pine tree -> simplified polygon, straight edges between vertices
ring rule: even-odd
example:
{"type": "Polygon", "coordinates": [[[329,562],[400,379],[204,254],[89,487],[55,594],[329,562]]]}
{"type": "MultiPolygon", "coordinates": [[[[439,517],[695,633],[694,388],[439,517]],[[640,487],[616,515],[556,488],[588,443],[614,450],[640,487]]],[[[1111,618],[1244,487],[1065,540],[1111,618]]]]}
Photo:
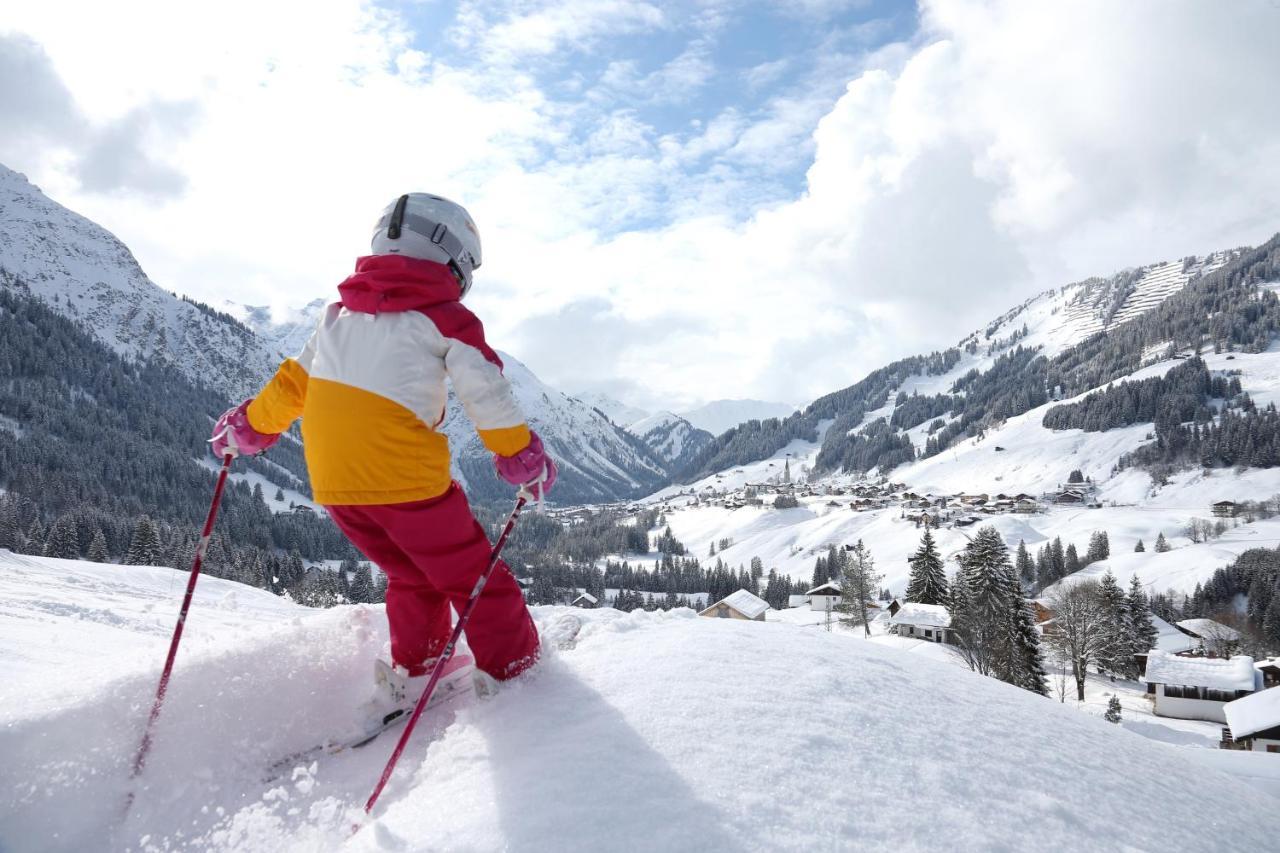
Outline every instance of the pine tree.
{"type": "Polygon", "coordinates": [[[1172,549],[1162,532],[1160,532],[1155,542],[1154,551],[1157,553],[1163,553],[1171,551],[1172,549]]]}
{"type": "Polygon", "coordinates": [[[279,503],[283,503],[285,499],[285,496],[282,488],[278,487],[274,496],[274,500],[279,503]]]}
{"type": "Polygon", "coordinates": [[[1280,651],[1280,581],[1278,581],[1273,592],[1271,601],[1265,613],[1262,624],[1264,639],[1270,652],[1280,651]]]}
{"type": "Polygon", "coordinates": [[[1079,571],[1082,567],[1074,544],[1069,544],[1066,549],[1064,561],[1064,577],[1071,575],[1079,571]]]}
{"type": "Polygon", "coordinates": [[[89,547],[87,556],[89,561],[100,563],[104,563],[108,561],[109,557],[106,540],[104,535],[101,529],[97,529],[94,534],[89,547]]]}
{"type": "Polygon", "coordinates": [[[1109,558],[1110,552],[1109,537],[1105,531],[1095,531],[1091,536],[1090,541],[1086,555],[1085,564],[1101,561],[1109,558]]]}
{"type": "Polygon", "coordinates": [[[376,592],[369,563],[358,564],[354,571],[354,577],[350,586],[349,599],[354,603],[371,603],[375,600],[376,592]]]}
{"type": "Polygon", "coordinates": [[[37,554],[43,553],[46,544],[47,536],[46,530],[38,516],[32,522],[25,537],[25,541],[21,545],[26,553],[37,554]]]}
{"type": "Polygon", "coordinates": [[[1135,653],[1139,654],[1155,648],[1158,632],[1154,625],[1149,602],[1137,575],[1133,575],[1131,579],[1127,601],[1130,624],[1129,632],[1131,645],[1135,653]]]}
{"type": "Polygon", "coordinates": [[[1103,614],[1106,637],[1103,642],[1104,653],[1100,654],[1096,662],[1100,669],[1127,677],[1136,677],[1135,652],[1132,620],[1128,600],[1118,584],[1112,572],[1108,569],[1099,584],[1099,596],[1103,614]]]}
{"type": "Polygon", "coordinates": [[[1015,571],[1023,584],[1028,588],[1034,589],[1036,584],[1036,569],[1027,550],[1024,540],[1020,540],[1015,557],[1015,571]]]}
{"type": "Polygon", "coordinates": [[[1040,640],[1032,610],[1024,595],[1021,580],[1012,572],[1008,572],[1007,609],[1005,616],[1005,647],[999,655],[998,678],[1039,695],[1049,696],[1049,687],[1040,640]]]}
{"type": "Polygon", "coordinates": [[[1000,677],[1002,665],[1009,657],[1008,638],[1009,593],[1013,571],[1009,561],[1007,547],[994,526],[983,526],[965,548],[959,559],[961,568],[952,584],[953,601],[959,609],[951,613],[951,629],[965,662],[974,670],[982,674],[1000,677]],[[958,585],[963,589],[958,595],[955,590],[958,585]]]}
{"type": "Polygon", "coordinates": [[[1119,700],[1117,696],[1113,694],[1109,700],[1107,710],[1103,718],[1109,722],[1119,724],[1121,721],[1122,708],[1119,700]]]}
{"type": "Polygon", "coordinates": [[[1144,553],[1146,549],[1143,540],[1139,539],[1134,549],[1134,553],[1144,553]]]}
{"type": "Polygon", "coordinates": [[[161,544],[157,528],[149,516],[142,515],[135,525],[126,559],[126,564],[133,565],[155,565],[159,562],[162,552],[161,544]]]}
{"type": "Polygon", "coordinates": [[[915,554],[908,560],[910,567],[909,583],[905,594],[906,600],[924,604],[941,605],[946,603],[948,595],[948,585],[943,563],[928,525],[926,524],[919,548],[915,554]]]}
{"type": "Polygon", "coordinates": [[[841,622],[847,626],[864,626],[865,636],[870,636],[868,604],[873,603],[876,588],[883,576],[874,572],[874,560],[862,540],[858,540],[853,549],[840,561],[842,598],[836,609],[843,614],[841,622]]]}
{"type": "Polygon", "coordinates": [[[45,549],[46,556],[67,559],[77,559],[80,555],[80,548],[77,525],[72,517],[65,515],[58,518],[50,529],[45,549]]]}
{"type": "Polygon", "coordinates": [[[9,549],[17,549],[19,527],[16,508],[16,502],[0,497],[0,548],[9,549]]]}
{"type": "Polygon", "coordinates": [[[1050,554],[1052,569],[1052,575],[1054,583],[1067,575],[1065,554],[1062,542],[1060,537],[1055,537],[1051,545],[1050,554]]]}

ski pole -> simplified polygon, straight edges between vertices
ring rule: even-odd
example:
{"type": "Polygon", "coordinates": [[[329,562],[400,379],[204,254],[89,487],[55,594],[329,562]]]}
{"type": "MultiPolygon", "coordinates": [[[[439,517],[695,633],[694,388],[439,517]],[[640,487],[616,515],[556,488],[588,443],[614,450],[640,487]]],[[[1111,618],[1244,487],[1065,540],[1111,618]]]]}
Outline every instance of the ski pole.
{"type": "MultiPolygon", "coordinates": [[[[419,699],[387,763],[377,784],[364,807],[365,815],[369,815],[390,778],[435,687],[447,662],[451,657],[467,623],[490,576],[499,561],[501,552],[525,505],[532,495],[522,486],[517,495],[516,504],[492,550],[487,566],[478,579],[460,615],[447,644],[435,664],[425,690],[419,699]]],[[[358,832],[362,824],[357,822],[352,829],[352,834],[358,832]]]]}
{"type": "MultiPolygon", "coordinates": [[[[136,779],[141,773],[151,746],[153,728],[160,714],[195,588],[214,525],[231,464],[234,456],[229,453],[224,456],[211,503],[194,557],[188,581],[164,666],[150,713],[145,726],[141,742],[133,760],[130,780],[136,779]]],[[[125,808],[126,815],[133,803],[135,793],[131,786],[125,808]]]]}

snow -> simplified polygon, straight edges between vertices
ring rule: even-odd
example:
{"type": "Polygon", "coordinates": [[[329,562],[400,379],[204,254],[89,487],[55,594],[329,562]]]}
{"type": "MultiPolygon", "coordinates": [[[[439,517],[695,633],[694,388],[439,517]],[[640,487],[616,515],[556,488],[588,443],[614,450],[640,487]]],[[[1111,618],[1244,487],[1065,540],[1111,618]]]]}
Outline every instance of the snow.
{"type": "Polygon", "coordinates": [[[1142,680],[1146,682],[1199,687],[1221,690],[1254,690],[1258,679],[1251,657],[1239,655],[1229,659],[1181,657],[1161,650],[1152,650],[1148,655],[1147,667],[1142,680]]]}
{"type": "Polygon", "coordinates": [[[626,404],[613,398],[606,394],[594,392],[587,392],[570,395],[578,400],[600,411],[617,426],[625,428],[649,415],[645,410],[626,404]]]}
{"type": "Polygon", "coordinates": [[[939,605],[932,605],[913,602],[905,602],[901,606],[897,614],[887,617],[887,621],[891,624],[906,624],[936,627],[949,627],[951,619],[946,607],[939,605]]]}
{"type": "MultiPolygon", "coordinates": [[[[261,485],[264,499],[269,509],[275,513],[292,513],[295,506],[308,506],[319,514],[326,514],[323,506],[314,502],[311,498],[293,489],[284,487],[260,474],[252,471],[237,471],[233,468],[227,478],[234,483],[245,482],[251,487],[261,485]],[[283,493],[283,499],[276,500],[277,489],[283,493]]],[[[196,460],[199,465],[217,473],[221,465],[211,457],[204,457],[196,460]]],[[[295,479],[287,471],[281,469],[281,479],[295,479]]]]}
{"type": "Polygon", "coordinates": [[[1280,688],[1269,688],[1225,704],[1224,709],[1233,738],[1239,739],[1272,728],[1280,727],[1280,688]]]}
{"type": "MultiPolygon", "coordinates": [[[[109,590],[103,573],[116,572],[118,606],[157,593],[165,570],[38,560],[32,566],[0,554],[6,596],[13,612],[32,611],[31,619],[0,621],[0,653],[23,692],[58,671],[63,695],[37,707],[6,702],[0,712],[0,847],[11,853],[95,849],[197,849],[206,851],[654,849],[761,850],[851,849],[948,850],[1025,849],[1029,836],[1045,849],[1150,849],[1151,835],[1133,815],[1161,814],[1161,844],[1178,849],[1269,849],[1280,828],[1275,798],[1201,762],[1200,749],[1177,749],[926,655],[795,624],[694,618],[693,612],[572,611],[585,622],[576,648],[555,655],[484,703],[466,695],[424,718],[368,827],[351,840],[347,832],[392,747],[384,741],[264,780],[263,766],[344,726],[370,687],[370,662],[387,640],[380,607],[359,606],[312,612],[279,600],[270,607],[221,609],[200,592],[187,627],[195,642],[181,654],[132,813],[121,820],[127,773],[167,640],[143,618],[128,618],[81,663],[87,644],[62,645],[50,636],[84,627],[68,612],[37,619],[40,595],[52,572],[66,575],[55,596],[88,606],[109,590]],[[37,643],[47,646],[38,662],[15,653],[37,643]]],[[[567,610],[534,608],[541,625],[567,610]]]]}
{"type": "Polygon", "coordinates": [[[710,402],[696,408],[678,413],[681,417],[696,427],[717,436],[746,421],[787,417],[796,411],[796,407],[788,404],[748,399],[724,399],[710,402]]]}
{"type": "Polygon", "coordinates": [[[1234,629],[1207,618],[1193,618],[1182,620],[1176,623],[1177,626],[1199,637],[1221,641],[1231,642],[1238,641],[1242,635],[1234,629]]]}
{"type": "Polygon", "coordinates": [[[771,609],[767,602],[745,589],[740,589],[725,598],[720,602],[730,606],[749,619],[754,619],[771,609]]]}

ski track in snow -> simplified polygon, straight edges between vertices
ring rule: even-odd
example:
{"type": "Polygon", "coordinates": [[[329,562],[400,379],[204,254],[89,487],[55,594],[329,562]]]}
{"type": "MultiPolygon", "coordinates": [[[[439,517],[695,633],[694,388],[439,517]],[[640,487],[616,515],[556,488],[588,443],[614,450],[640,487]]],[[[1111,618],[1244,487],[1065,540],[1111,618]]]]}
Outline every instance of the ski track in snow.
{"type": "MultiPolygon", "coordinates": [[[[28,689],[55,672],[67,682],[63,697],[34,708],[4,704],[0,740],[0,848],[13,853],[88,849],[285,851],[346,850],[601,850],[1026,849],[1030,837],[1041,849],[1152,849],[1151,821],[1159,820],[1161,850],[1263,850],[1280,834],[1276,800],[1163,744],[912,650],[885,647],[797,624],[698,619],[688,609],[668,613],[577,611],[585,623],[575,650],[555,655],[484,703],[466,696],[424,719],[371,822],[353,839],[347,833],[393,745],[385,736],[364,749],[322,759],[273,781],[262,781],[266,765],[352,723],[387,635],[380,607],[355,606],[315,612],[231,582],[205,579],[188,624],[193,643],[182,652],[131,814],[121,820],[129,765],[168,639],[129,607],[161,599],[172,616],[164,570],[0,555],[8,613],[0,625],[0,650],[7,661],[22,646],[45,645],[45,658],[12,663],[6,684],[28,689]],[[81,627],[75,615],[30,616],[19,598],[61,578],[58,599],[89,607],[112,591],[122,618],[92,645],[54,643],[54,632],[81,627]],[[213,606],[238,586],[235,606],[213,606]]],[[[548,625],[564,608],[534,608],[537,621],[548,625]]]]}

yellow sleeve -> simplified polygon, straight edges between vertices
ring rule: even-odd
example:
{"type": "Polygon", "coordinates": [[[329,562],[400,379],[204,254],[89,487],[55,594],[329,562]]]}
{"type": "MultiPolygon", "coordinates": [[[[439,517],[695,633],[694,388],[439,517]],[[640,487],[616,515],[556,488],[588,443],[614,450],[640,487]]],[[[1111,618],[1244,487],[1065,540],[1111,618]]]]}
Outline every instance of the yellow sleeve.
{"type": "Polygon", "coordinates": [[[297,360],[290,358],[284,361],[270,382],[266,385],[249,406],[246,413],[250,425],[260,433],[275,434],[284,432],[302,413],[310,376],[297,360]]]}

